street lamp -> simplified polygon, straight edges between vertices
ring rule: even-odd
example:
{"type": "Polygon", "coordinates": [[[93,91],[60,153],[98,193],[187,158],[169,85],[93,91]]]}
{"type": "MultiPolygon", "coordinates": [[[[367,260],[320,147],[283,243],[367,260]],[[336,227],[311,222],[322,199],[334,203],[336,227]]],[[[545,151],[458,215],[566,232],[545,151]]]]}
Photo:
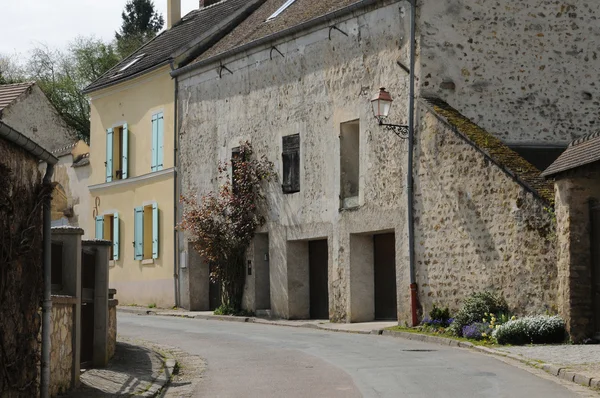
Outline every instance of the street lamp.
{"type": "Polygon", "coordinates": [[[384,87],[381,87],[379,92],[371,101],[373,109],[373,113],[380,126],[384,126],[388,130],[393,132],[402,139],[407,139],[409,135],[409,127],[406,125],[401,125],[384,123],[388,116],[393,100],[390,94],[386,91],[384,87]]]}

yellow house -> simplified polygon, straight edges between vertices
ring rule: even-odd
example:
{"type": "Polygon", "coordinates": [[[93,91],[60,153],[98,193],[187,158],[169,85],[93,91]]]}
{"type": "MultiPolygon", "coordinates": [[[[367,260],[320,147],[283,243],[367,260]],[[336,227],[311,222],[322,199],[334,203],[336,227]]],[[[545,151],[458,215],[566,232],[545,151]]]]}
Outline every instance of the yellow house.
{"type": "Polygon", "coordinates": [[[249,15],[262,1],[231,0],[219,1],[204,1],[201,7],[180,18],[180,0],[168,0],[168,14],[167,29],[128,57],[85,89],[90,101],[91,142],[90,211],[94,218],[94,231],[86,231],[87,236],[113,241],[110,268],[110,286],[117,289],[119,301],[125,304],[156,305],[160,307],[168,307],[179,304],[178,283],[178,263],[176,245],[177,171],[175,121],[175,99],[176,81],[169,75],[173,68],[185,65],[207,49],[249,15]]]}

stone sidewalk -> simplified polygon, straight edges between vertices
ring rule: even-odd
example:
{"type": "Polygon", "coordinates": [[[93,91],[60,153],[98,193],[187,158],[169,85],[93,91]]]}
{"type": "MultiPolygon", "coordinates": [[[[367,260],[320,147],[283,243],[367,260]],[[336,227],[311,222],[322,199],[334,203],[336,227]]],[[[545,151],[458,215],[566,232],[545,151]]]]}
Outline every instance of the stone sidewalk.
{"type": "Polygon", "coordinates": [[[131,306],[119,306],[118,311],[146,315],[153,315],[170,316],[200,319],[258,323],[282,326],[313,328],[340,332],[370,334],[381,334],[396,337],[473,349],[480,352],[510,358],[544,370],[549,373],[562,379],[600,390],[600,345],[560,345],[497,347],[493,348],[475,345],[471,343],[454,339],[406,332],[389,331],[384,329],[393,326],[397,326],[397,322],[334,323],[322,320],[277,320],[249,317],[220,316],[208,311],[201,312],[176,309],[169,310],[131,306]]]}
{"type": "Polygon", "coordinates": [[[80,379],[81,385],[75,390],[62,397],[73,398],[87,398],[128,397],[132,396],[155,397],[169,381],[175,366],[175,360],[141,343],[127,340],[118,340],[115,353],[106,369],[82,369],[80,379]]]}

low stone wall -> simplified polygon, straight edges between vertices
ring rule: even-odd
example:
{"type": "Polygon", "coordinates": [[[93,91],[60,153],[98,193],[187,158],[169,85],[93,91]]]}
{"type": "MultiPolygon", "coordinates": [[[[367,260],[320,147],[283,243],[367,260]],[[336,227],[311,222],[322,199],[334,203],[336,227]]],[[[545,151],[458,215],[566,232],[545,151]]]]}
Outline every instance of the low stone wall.
{"type": "Polygon", "coordinates": [[[63,393],[69,390],[73,387],[73,345],[74,333],[73,335],[74,311],[76,300],[74,297],[66,296],[52,296],[51,332],[50,383],[50,395],[55,396],[63,393]]]}
{"type": "Polygon", "coordinates": [[[117,327],[117,310],[118,300],[112,298],[109,302],[109,307],[108,330],[108,340],[107,347],[109,360],[114,356],[116,347],[117,327]]]}

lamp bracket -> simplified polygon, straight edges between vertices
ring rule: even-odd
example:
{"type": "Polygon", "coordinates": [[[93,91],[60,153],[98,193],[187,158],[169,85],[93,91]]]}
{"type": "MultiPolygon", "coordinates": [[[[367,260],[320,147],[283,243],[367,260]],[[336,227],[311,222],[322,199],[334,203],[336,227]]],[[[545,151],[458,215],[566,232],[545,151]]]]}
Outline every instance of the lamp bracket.
{"type": "Polygon", "coordinates": [[[331,25],[329,28],[329,40],[331,40],[331,31],[335,29],[347,37],[348,37],[348,34],[340,29],[336,26],[335,25],[331,25]]]}
{"type": "Polygon", "coordinates": [[[402,139],[407,139],[409,136],[409,127],[406,125],[401,125],[382,123],[384,122],[380,121],[379,125],[384,127],[387,130],[392,132],[402,139]]]}

